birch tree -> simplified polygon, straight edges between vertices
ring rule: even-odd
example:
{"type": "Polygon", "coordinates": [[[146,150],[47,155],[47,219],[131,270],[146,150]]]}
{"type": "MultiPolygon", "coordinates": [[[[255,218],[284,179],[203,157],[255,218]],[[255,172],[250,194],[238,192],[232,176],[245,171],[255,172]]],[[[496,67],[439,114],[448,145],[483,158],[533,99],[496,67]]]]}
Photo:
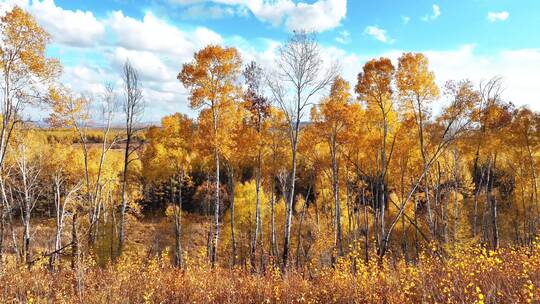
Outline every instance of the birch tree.
{"type": "Polygon", "coordinates": [[[217,261],[218,244],[220,229],[220,191],[221,187],[220,178],[220,159],[222,152],[222,144],[227,136],[227,131],[220,128],[224,113],[226,109],[237,97],[239,89],[237,82],[241,67],[241,59],[237,50],[233,48],[223,48],[219,46],[210,45],[196,53],[192,62],[184,64],[177,78],[189,91],[189,98],[191,107],[195,109],[205,109],[211,111],[213,153],[215,168],[214,215],[214,228],[211,246],[210,259],[213,267],[217,261]]]}
{"type": "MultiPolygon", "coordinates": [[[[17,6],[16,6],[0,18],[0,88],[2,92],[0,109],[2,118],[0,126],[0,175],[4,174],[3,165],[14,130],[21,122],[21,112],[26,105],[32,104],[42,101],[47,93],[43,91],[43,87],[53,86],[56,79],[60,74],[61,66],[58,60],[46,57],[45,51],[51,37],[37,22],[34,17],[17,6]]],[[[0,231],[4,229],[8,203],[3,195],[0,199],[0,231]]],[[[4,233],[0,233],[0,264],[2,259],[4,233]]]]}

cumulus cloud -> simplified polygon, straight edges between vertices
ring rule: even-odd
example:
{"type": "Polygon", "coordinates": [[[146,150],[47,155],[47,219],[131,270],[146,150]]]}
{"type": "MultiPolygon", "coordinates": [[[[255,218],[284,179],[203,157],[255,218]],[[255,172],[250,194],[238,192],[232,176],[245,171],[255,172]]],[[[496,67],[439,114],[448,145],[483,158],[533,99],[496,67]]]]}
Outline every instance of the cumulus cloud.
{"type": "MultiPolygon", "coordinates": [[[[430,68],[434,71],[437,83],[441,88],[449,80],[469,79],[477,84],[496,76],[503,76],[503,98],[518,105],[529,105],[534,109],[540,111],[540,103],[538,97],[537,71],[540,70],[540,49],[521,49],[501,51],[488,55],[476,51],[478,46],[474,44],[466,44],[454,49],[444,50],[421,50],[429,60],[430,68]]],[[[397,60],[406,50],[393,50],[387,52],[367,55],[341,54],[339,58],[349,57],[347,64],[341,64],[345,68],[342,75],[353,84],[356,80],[356,75],[360,70],[364,63],[372,58],[385,57],[390,58],[397,66],[397,60]]]]}
{"type": "Polygon", "coordinates": [[[238,10],[238,11],[230,7],[225,7],[216,5],[208,6],[203,4],[198,5],[193,5],[187,8],[187,9],[183,16],[189,19],[197,19],[204,18],[219,19],[233,16],[242,14],[242,12],[238,10]]]}
{"type": "Polygon", "coordinates": [[[296,2],[292,0],[281,0],[277,1],[263,0],[173,0],[173,2],[184,5],[197,4],[209,2],[225,5],[230,5],[239,6],[247,9],[259,20],[270,23],[275,26],[285,25],[288,30],[305,30],[319,32],[335,28],[340,25],[341,20],[345,18],[347,9],[347,0],[320,0],[310,3],[304,1],[296,2]]]}
{"type": "Polygon", "coordinates": [[[169,81],[175,78],[177,71],[171,70],[159,57],[159,56],[152,52],[128,50],[121,47],[119,47],[114,50],[111,58],[110,59],[114,66],[119,70],[120,70],[123,64],[128,60],[139,73],[142,81],[169,81]]]}
{"type": "Polygon", "coordinates": [[[441,11],[440,7],[436,4],[433,4],[432,7],[432,13],[427,15],[422,18],[423,21],[431,21],[436,19],[441,15],[441,11]]]}
{"type": "MultiPolygon", "coordinates": [[[[121,68],[125,61],[129,60],[138,71],[142,84],[144,98],[153,104],[145,114],[144,119],[148,121],[158,121],[160,117],[168,113],[179,111],[186,113],[194,113],[189,109],[186,92],[176,78],[182,64],[193,59],[193,53],[209,44],[223,44],[223,38],[215,32],[204,27],[199,27],[185,31],[148,11],[143,18],[139,19],[124,15],[120,10],[112,13],[104,21],[113,41],[104,48],[105,57],[109,64],[110,72],[118,82],[121,68]]],[[[93,79],[94,83],[100,83],[104,80],[97,75],[93,79]]],[[[71,74],[74,78],[80,78],[75,74],[71,74]]],[[[121,87],[121,82],[116,84],[121,87]]]]}
{"type": "Polygon", "coordinates": [[[395,40],[388,37],[387,32],[387,31],[375,25],[376,26],[367,26],[364,31],[364,33],[372,37],[381,42],[390,44],[394,42],[395,42],[395,40]]]}
{"type": "Polygon", "coordinates": [[[499,12],[488,12],[487,17],[487,18],[490,22],[503,21],[507,20],[509,16],[509,13],[506,11],[503,11],[499,12]]]}
{"type": "Polygon", "coordinates": [[[185,33],[181,31],[176,27],[171,25],[155,16],[150,12],[146,13],[142,20],[138,20],[134,18],[125,15],[120,11],[114,11],[106,22],[114,36],[116,44],[127,49],[150,51],[171,54],[183,53],[185,49],[193,50],[193,45],[186,37],[185,33]]]}
{"type": "Polygon", "coordinates": [[[2,13],[10,9],[15,5],[19,6],[33,14],[37,20],[52,36],[55,42],[71,46],[80,47],[85,47],[95,45],[102,39],[105,32],[105,27],[90,11],[72,10],[67,10],[60,7],[55,4],[54,0],[33,0],[30,4],[30,0],[9,0],[2,3],[1,9],[2,13]]]}
{"type": "MultiPolygon", "coordinates": [[[[103,92],[104,81],[113,81],[121,89],[120,71],[122,65],[128,58],[138,70],[141,77],[144,97],[149,104],[143,119],[147,121],[157,121],[164,115],[178,111],[195,115],[188,105],[187,93],[176,78],[182,64],[193,59],[194,52],[210,43],[218,43],[238,47],[244,62],[254,60],[266,68],[271,69],[281,42],[260,38],[248,40],[240,36],[224,37],[205,27],[184,29],[148,12],[141,18],[133,18],[120,11],[112,12],[102,19],[97,19],[91,12],[69,11],[56,6],[52,0],[34,1],[15,0],[7,4],[12,5],[16,2],[22,7],[48,13],[36,17],[46,30],[52,33],[58,43],[77,47],[68,49],[85,50],[81,58],[95,53],[103,55],[96,61],[89,56],[85,61],[68,64],[64,70],[63,81],[78,92],[90,92],[97,96],[103,92]],[[69,29],[60,29],[58,25],[44,21],[53,18],[65,18],[58,14],[67,14],[67,18],[87,18],[100,24],[92,39],[75,34],[69,29]],[[57,37],[61,33],[65,37],[57,37]]],[[[468,78],[476,82],[498,75],[503,76],[505,88],[504,97],[518,105],[529,104],[540,111],[540,103],[536,100],[537,92],[536,74],[540,67],[540,49],[521,49],[502,51],[487,55],[476,51],[476,45],[464,45],[458,48],[444,51],[420,50],[430,59],[430,67],[434,70],[438,84],[442,86],[447,80],[468,78]]],[[[342,75],[354,85],[357,74],[367,60],[385,55],[395,62],[404,50],[397,50],[366,55],[346,51],[338,47],[321,46],[325,62],[340,61],[342,75]]],[[[276,20],[277,24],[287,25],[294,11],[304,6],[288,0],[273,2],[258,0],[211,0],[221,5],[236,5],[235,9],[246,7],[252,12],[248,5],[259,5],[257,12],[266,21],[276,20]]],[[[391,44],[394,40],[390,38],[386,30],[374,25],[365,28],[365,35],[369,35],[381,42],[391,44]]],[[[335,39],[340,43],[347,43],[350,33],[343,29],[335,39]]],[[[208,0],[177,0],[194,5],[208,0]]],[[[317,1],[306,6],[313,6],[318,3],[328,3],[332,1],[317,1]]],[[[1,2],[0,9],[6,11],[7,3],[1,2]]],[[[440,16],[440,10],[433,9],[433,16],[440,16]]],[[[317,7],[315,15],[327,9],[317,7]]],[[[73,20],[73,26],[78,27],[78,23],[73,20]]],[[[80,33],[92,30],[84,28],[80,33]]]]}

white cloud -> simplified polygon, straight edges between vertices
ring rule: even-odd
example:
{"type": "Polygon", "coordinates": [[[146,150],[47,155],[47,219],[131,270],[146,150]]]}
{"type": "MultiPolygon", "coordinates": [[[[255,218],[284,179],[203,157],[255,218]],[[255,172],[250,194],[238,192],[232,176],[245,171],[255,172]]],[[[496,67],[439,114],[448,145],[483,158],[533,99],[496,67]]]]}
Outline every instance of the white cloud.
{"type": "Polygon", "coordinates": [[[233,8],[214,5],[215,6],[208,6],[201,4],[199,5],[193,5],[187,8],[186,12],[183,15],[189,18],[198,19],[202,18],[209,19],[207,18],[215,19],[219,19],[243,14],[240,10],[234,10],[233,8]]]}
{"type": "MultiPolygon", "coordinates": [[[[500,51],[489,55],[476,53],[477,46],[473,44],[467,44],[455,49],[445,50],[421,50],[429,60],[430,69],[434,71],[437,83],[442,88],[447,81],[454,80],[469,79],[477,84],[496,76],[502,76],[504,91],[502,96],[505,100],[510,101],[517,105],[529,105],[532,109],[540,111],[540,100],[538,96],[538,83],[536,75],[540,69],[540,49],[521,49],[500,51]]],[[[367,56],[358,56],[357,63],[342,64],[345,68],[343,76],[353,84],[356,82],[356,75],[360,70],[364,63],[372,58],[385,57],[389,58],[396,64],[399,57],[406,50],[394,50],[383,53],[371,54],[367,56]],[[350,71],[346,72],[350,65],[355,67],[350,71]]],[[[350,59],[353,55],[349,54],[350,59]]]]}
{"type": "Polygon", "coordinates": [[[156,17],[150,12],[146,13],[142,21],[136,19],[125,15],[120,11],[114,11],[111,15],[107,22],[109,28],[114,35],[116,40],[116,44],[122,47],[133,50],[140,50],[160,52],[172,54],[179,52],[184,48],[192,49],[192,45],[185,37],[184,33],[177,28],[156,17]]]}
{"type": "Polygon", "coordinates": [[[455,50],[441,51],[426,51],[424,52],[430,61],[430,65],[436,74],[436,78],[441,86],[448,80],[469,79],[477,83],[484,80],[497,76],[503,77],[503,87],[505,88],[502,97],[518,105],[528,105],[536,110],[540,110],[540,103],[538,97],[538,93],[537,72],[540,68],[540,49],[522,49],[501,51],[490,55],[480,55],[475,52],[477,46],[469,44],[455,50]]]}
{"type": "Polygon", "coordinates": [[[488,12],[487,17],[487,18],[490,22],[503,21],[507,20],[509,16],[509,13],[506,11],[503,11],[499,12],[488,12]]]}
{"type": "Polygon", "coordinates": [[[334,28],[340,25],[341,20],[345,18],[347,9],[347,0],[320,0],[310,3],[302,1],[298,2],[291,0],[191,0],[173,0],[173,2],[184,5],[194,4],[198,4],[206,2],[211,2],[226,5],[234,5],[246,8],[257,18],[262,21],[270,23],[275,26],[285,25],[288,30],[304,30],[320,32],[334,28]]]}
{"type": "MultiPolygon", "coordinates": [[[[114,81],[117,88],[121,88],[120,71],[124,60],[129,58],[140,73],[144,95],[148,105],[144,121],[158,121],[161,116],[178,111],[194,115],[193,111],[189,109],[186,91],[176,78],[182,64],[191,60],[194,52],[210,43],[218,43],[238,47],[244,62],[255,60],[264,67],[271,68],[281,42],[262,39],[248,40],[239,36],[224,38],[217,33],[203,27],[183,29],[149,12],[141,19],[126,16],[123,12],[112,12],[104,19],[96,19],[91,12],[69,11],[56,6],[52,0],[34,1],[30,7],[29,0],[12,0],[11,4],[16,3],[30,10],[35,6],[48,14],[36,16],[46,29],[54,35],[56,41],[78,47],[74,48],[65,47],[67,51],[80,50],[81,45],[85,47],[80,56],[66,65],[62,80],[78,92],[89,92],[97,95],[103,92],[104,81],[114,81]],[[95,32],[92,39],[81,37],[87,29],[81,29],[77,36],[71,29],[62,29],[39,19],[63,18],[67,18],[86,18],[100,23],[103,29],[95,32]],[[92,54],[100,54],[98,61],[94,61],[92,54]],[[58,33],[67,33],[62,37],[57,37],[58,33]]],[[[430,60],[430,67],[434,70],[438,84],[442,86],[447,80],[471,79],[476,82],[499,75],[504,77],[505,92],[503,96],[519,105],[529,104],[536,110],[540,110],[540,103],[537,99],[537,72],[540,68],[540,49],[522,49],[501,51],[487,55],[477,53],[475,45],[465,45],[459,48],[444,51],[422,50],[430,60]]],[[[277,24],[289,26],[295,19],[291,17],[297,9],[303,10],[301,3],[284,0],[271,2],[260,0],[211,0],[221,5],[236,5],[235,10],[244,7],[253,12],[259,4],[257,18],[269,22],[276,20],[277,24]]],[[[395,61],[404,51],[396,50],[367,56],[349,52],[339,48],[325,46],[321,48],[325,62],[340,61],[343,75],[354,86],[357,74],[367,60],[385,55],[395,61]]],[[[386,30],[374,25],[366,28],[364,33],[384,43],[393,43],[386,30]]],[[[343,29],[335,39],[340,43],[346,43],[351,34],[343,29]]],[[[440,16],[440,9],[433,8],[433,16],[440,16]]],[[[0,10],[6,10],[6,2],[0,2],[0,10]]],[[[188,0],[193,3],[209,2],[207,0],[188,0]]],[[[81,27],[76,21],[70,21],[75,28],[81,27]]],[[[332,1],[317,1],[309,6],[332,1]]],[[[320,14],[321,8],[316,8],[314,15],[320,14]]]]}
{"type": "Polygon", "coordinates": [[[44,27],[52,36],[55,42],[71,46],[84,47],[96,45],[103,36],[105,32],[105,28],[103,24],[95,18],[92,12],[88,11],[75,10],[75,11],[63,9],[55,4],[54,0],[33,0],[30,5],[29,0],[9,0],[3,2],[1,9],[2,13],[16,5],[17,5],[27,10],[35,16],[40,25],[44,27]]]}
{"type": "Polygon", "coordinates": [[[346,15],[346,0],[320,0],[312,4],[303,3],[303,2],[297,4],[294,9],[287,13],[285,17],[286,19],[286,25],[289,30],[297,30],[302,29],[321,32],[339,26],[340,22],[346,15]]]}
{"type": "Polygon", "coordinates": [[[338,37],[335,38],[336,41],[341,44],[348,44],[351,42],[350,33],[346,30],[344,30],[340,32],[338,37]]]}
{"type": "MultiPolygon", "coordinates": [[[[540,103],[537,98],[537,85],[536,75],[540,67],[540,49],[523,49],[503,51],[489,55],[477,54],[475,44],[467,44],[455,49],[445,50],[421,50],[429,59],[430,67],[435,73],[437,83],[442,88],[448,80],[469,79],[476,83],[494,76],[502,76],[505,89],[502,97],[519,105],[529,104],[533,109],[540,111],[540,103]]],[[[189,109],[186,91],[176,79],[182,63],[191,59],[191,57],[178,62],[154,55],[153,52],[128,50],[117,47],[109,56],[114,73],[118,73],[125,58],[129,57],[141,74],[145,99],[149,104],[143,120],[148,121],[158,121],[162,116],[178,111],[191,115],[195,115],[194,111],[189,109]]],[[[397,65],[397,60],[405,50],[392,50],[384,53],[360,54],[352,53],[336,47],[322,47],[321,49],[324,62],[340,61],[342,77],[350,82],[351,86],[355,86],[357,73],[361,71],[363,64],[373,58],[388,57],[397,65]]],[[[119,75],[83,64],[78,66],[66,68],[65,78],[73,87],[81,91],[102,92],[103,81],[110,79],[117,81],[116,87],[120,88],[119,75]]],[[[262,49],[254,49],[254,42],[238,37],[226,41],[238,48],[245,63],[254,60],[267,70],[272,68],[280,42],[272,40],[264,40],[262,49]]],[[[440,109],[441,104],[434,104],[434,110],[440,109]]]]}
{"type": "Polygon", "coordinates": [[[436,18],[439,17],[441,13],[440,8],[439,6],[434,4],[432,7],[433,11],[433,15],[435,19],[436,18]]]}
{"type": "Polygon", "coordinates": [[[167,66],[155,53],[144,51],[138,51],[128,50],[119,46],[114,51],[110,60],[117,69],[120,70],[125,61],[128,60],[138,72],[142,81],[169,81],[175,78],[177,71],[171,71],[167,66]]]}
{"type": "Polygon", "coordinates": [[[215,32],[204,27],[197,27],[195,31],[191,34],[192,38],[190,38],[195,45],[196,49],[201,48],[207,45],[212,44],[220,44],[223,42],[223,38],[218,34],[215,32]]]}
{"type": "Polygon", "coordinates": [[[433,4],[432,7],[432,13],[431,15],[427,15],[422,18],[423,21],[431,21],[436,19],[441,15],[441,11],[440,7],[436,4],[433,4]]]}
{"type": "Polygon", "coordinates": [[[220,43],[222,40],[220,35],[208,29],[201,27],[196,29],[194,33],[185,32],[161,19],[158,18],[150,12],[146,13],[142,21],[126,16],[120,10],[112,13],[107,22],[109,28],[115,36],[117,45],[132,50],[150,51],[165,54],[177,56],[183,58],[189,57],[197,49],[211,43],[220,43]]]}
{"type": "Polygon", "coordinates": [[[69,87],[77,92],[94,94],[103,92],[104,86],[104,81],[110,80],[108,78],[107,72],[100,68],[93,67],[84,63],[82,63],[75,66],[68,66],[64,68],[63,77],[63,82],[69,87]]]}
{"type": "Polygon", "coordinates": [[[395,40],[388,37],[387,35],[387,31],[375,25],[376,26],[367,26],[364,31],[364,33],[372,37],[381,42],[391,44],[395,42],[395,40]]]}

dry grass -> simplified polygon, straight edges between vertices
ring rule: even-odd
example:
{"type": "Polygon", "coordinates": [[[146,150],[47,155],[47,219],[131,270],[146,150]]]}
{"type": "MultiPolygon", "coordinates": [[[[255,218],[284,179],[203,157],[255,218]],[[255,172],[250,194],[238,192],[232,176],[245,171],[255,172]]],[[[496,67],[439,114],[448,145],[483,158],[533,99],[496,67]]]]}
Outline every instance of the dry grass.
{"type": "Polygon", "coordinates": [[[335,268],[307,268],[301,271],[289,270],[285,275],[276,268],[270,268],[261,274],[254,274],[249,269],[210,268],[202,251],[192,257],[186,256],[186,268],[181,270],[172,267],[167,252],[151,257],[131,255],[105,267],[100,267],[90,258],[82,259],[75,271],[66,266],[57,272],[50,272],[45,265],[36,265],[30,270],[22,266],[16,266],[10,259],[0,276],[0,302],[5,303],[19,302],[30,303],[528,303],[540,301],[540,246],[536,245],[532,248],[505,248],[495,252],[475,247],[455,249],[445,253],[445,258],[423,255],[416,265],[407,265],[401,261],[393,263],[386,261],[382,266],[373,261],[366,265],[359,260],[355,271],[351,271],[356,256],[354,252],[338,262],[335,268]]]}

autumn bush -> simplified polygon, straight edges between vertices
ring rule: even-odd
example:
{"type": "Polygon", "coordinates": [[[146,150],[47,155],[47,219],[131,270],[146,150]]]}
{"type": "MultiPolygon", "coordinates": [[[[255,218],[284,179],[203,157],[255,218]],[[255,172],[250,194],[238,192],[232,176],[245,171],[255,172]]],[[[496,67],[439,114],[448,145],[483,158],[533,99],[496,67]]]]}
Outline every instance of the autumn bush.
{"type": "Polygon", "coordinates": [[[55,272],[49,271],[45,262],[36,264],[30,270],[25,266],[17,266],[11,261],[6,264],[0,275],[0,298],[2,303],[244,303],[531,303],[540,301],[540,246],[536,243],[532,248],[508,247],[493,252],[479,247],[464,246],[439,253],[422,254],[416,264],[407,264],[401,260],[385,260],[382,264],[375,260],[366,263],[354,252],[341,259],[332,267],[316,268],[311,266],[301,270],[291,269],[283,273],[279,268],[269,267],[263,272],[256,273],[246,268],[210,267],[203,251],[192,257],[186,256],[184,269],[177,269],[171,265],[168,250],[149,258],[145,255],[126,257],[104,267],[97,266],[91,257],[82,258],[74,270],[67,266],[55,272]]]}

